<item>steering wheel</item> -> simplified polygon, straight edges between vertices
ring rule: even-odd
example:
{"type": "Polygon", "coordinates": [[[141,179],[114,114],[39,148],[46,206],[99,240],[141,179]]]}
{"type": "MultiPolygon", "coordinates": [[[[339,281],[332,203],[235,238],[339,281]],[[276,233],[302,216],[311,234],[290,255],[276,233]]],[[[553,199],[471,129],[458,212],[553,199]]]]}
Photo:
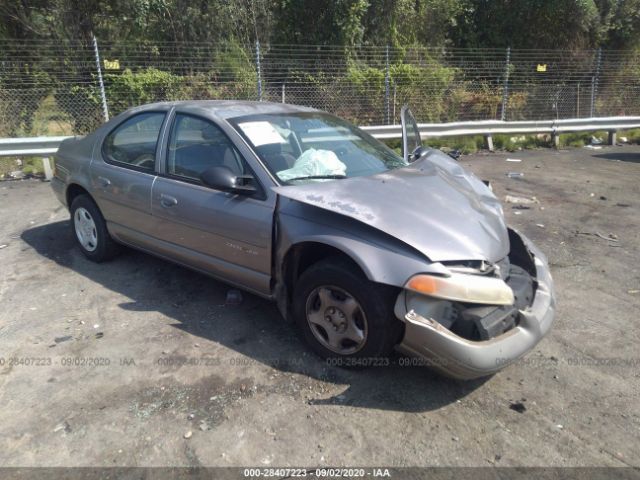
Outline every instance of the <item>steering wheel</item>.
{"type": "Polygon", "coordinates": [[[131,164],[144,168],[149,169],[153,169],[155,166],[155,156],[149,153],[145,153],[137,157],[131,164]]]}
{"type": "Polygon", "coordinates": [[[107,152],[109,157],[118,162],[125,163],[129,163],[129,161],[128,157],[125,152],[116,147],[112,147],[110,152],[107,152]]]}

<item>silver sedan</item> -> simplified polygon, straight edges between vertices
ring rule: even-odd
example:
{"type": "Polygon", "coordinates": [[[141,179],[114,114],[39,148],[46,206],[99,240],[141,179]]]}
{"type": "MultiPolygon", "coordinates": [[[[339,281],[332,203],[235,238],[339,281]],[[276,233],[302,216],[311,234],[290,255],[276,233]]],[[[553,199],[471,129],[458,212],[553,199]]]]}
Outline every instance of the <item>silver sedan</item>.
{"type": "Polygon", "coordinates": [[[285,320],[297,325],[310,347],[334,364],[348,366],[385,365],[395,360],[389,354],[396,348],[458,379],[490,375],[521,357],[541,340],[551,327],[555,309],[553,285],[545,257],[526,237],[506,226],[500,204],[488,187],[446,154],[423,146],[410,110],[402,110],[403,152],[401,156],[358,128],[327,113],[292,105],[233,101],[190,101],[151,104],[128,110],[90,134],[64,141],[57,154],[52,186],[60,201],[70,209],[74,236],[86,258],[98,262],[109,260],[123,244],[171,260],[276,302],[285,320]]]}

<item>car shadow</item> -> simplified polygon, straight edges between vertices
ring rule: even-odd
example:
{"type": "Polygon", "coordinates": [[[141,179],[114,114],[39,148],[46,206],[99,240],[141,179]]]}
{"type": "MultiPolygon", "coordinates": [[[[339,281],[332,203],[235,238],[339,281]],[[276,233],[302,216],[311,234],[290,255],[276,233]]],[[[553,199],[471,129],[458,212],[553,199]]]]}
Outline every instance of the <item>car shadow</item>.
{"type": "Polygon", "coordinates": [[[438,409],[467,395],[487,380],[459,381],[444,377],[423,366],[406,366],[408,358],[395,354],[391,359],[391,365],[349,370],[330,365],[310,352],[296,334],[294,326],[282,320],[274,304],[249,293],[242,292],[243,300],[240,305],[233,306],[225,305],[226,294],[230,287],[206,276],[147,254],[126,248],[115,261],[103,264],[95,264],[84,258],[72,237],[68,221],[60,221],[24,230],[21,239],[44,257],[85,277],[90,281],[125,296],[131,301],[119,305],[122,309],[138,312],[158,312],[176,321],[173,326],[192,335],[216,342],[254,361],[271,366],[279,371],[301,374],[319,380],[349,386],[339,395],[326,399],[309,401],[314,404],[345,405],[368,408],[412,412],[420,412],[438,409]]]}
{"type": "Polygon", "coordinates": [[[640,163],[640,152],[610,152],[608,153],[596,154],[592,157],[599,158],[608,160],[612,160],[625,162],[636,163],[640,163]]]}

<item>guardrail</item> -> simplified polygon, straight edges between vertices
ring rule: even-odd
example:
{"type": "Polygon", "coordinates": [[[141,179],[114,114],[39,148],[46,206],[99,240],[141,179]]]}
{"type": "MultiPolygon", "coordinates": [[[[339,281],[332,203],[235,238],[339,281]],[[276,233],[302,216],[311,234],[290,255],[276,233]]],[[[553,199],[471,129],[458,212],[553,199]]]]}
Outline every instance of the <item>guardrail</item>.
{"type": "MultiPolygon", "coordinates": [[[[640,127],[640,117],[596,117],[591,118],[552,120],[528,121],[504,121],[494,120],[467,122],[458,122],[434,124],[419,124],[418,128],[423,138],[434,137],[480,135],[484,136],[486,145],[489,150],[493,150],[492,134],[518,134],[547,133],[551,135],[555,146],[558,146],[558,136],[562,133],[604,130],[608,132],[608,144],[616,144],[616,131],[640,127]]],[[[376,138],[381,139],[394,139],[401,138],[401,125],[389,125],[387,126],[366,126],[361,128],[376,138]]]]}
{"type": "Polygon", "coordinates": [[[71,137],[65,136],[50,137],[5,138],[0,140],[0,157],[18,157],[31,156],[42,157],[43,167],[44,173],[47,180],[51,179],[53,175],[49,157],[57,152],[59,146],[62,141],[71,137]]]}
{"type": "MultiPolygon", "coordinates": [[[[486,146],[489,150],[493,150],[492,134],[504,134],[547,133],[551,135],[555,146],[558,146],[558,137],[560,133],[604,130],[608,132],[608,144],[616,144],[616,131],[640,127],[640,117],[598,117],[591,118],[531,121],[513,121],[507,122],[495,120],[430,124],[418,124],[419,131],[424,138],[434,137],[478,135],[484,135],[486,146]]],[[[0,157],[14,157],[35,156],[42,157],[46,178],[51,179],[51,170],[48,156],[55,154],[60,144],[67,136],[51,137],[11,138],[0,139],[0,157]]],[[[377,139],[399,139],[402,135],[401,125],[362,126],[361,128],[377,139]]]]}

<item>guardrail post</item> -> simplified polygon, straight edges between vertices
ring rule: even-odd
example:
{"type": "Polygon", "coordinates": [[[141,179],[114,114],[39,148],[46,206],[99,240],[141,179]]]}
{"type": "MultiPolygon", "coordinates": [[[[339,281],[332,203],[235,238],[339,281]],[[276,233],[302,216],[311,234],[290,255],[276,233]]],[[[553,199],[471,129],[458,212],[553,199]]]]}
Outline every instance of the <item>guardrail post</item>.
{"type": "Polygon", "coordinates": [[[50,181],[52,179],[53,175],[49,157],[43,157],[42,159],[43,165],[43,169],[46,181],[50,181]]]}
{"type": "Polygon", "coordinates": [[[388,125],[390,122],[390,75],[389,52],[389,47],[387,44],[386,48],[385,61],[385,106],[384,123],[388,125]]]}
{"type": "Polygon", "coordinates": [[[591,80],[591,88],[590,111],[590,117],[595,117],[595,102],[597,94],[599,79],[600,70],[601,64],[601,48],[598,48],[596,56],[596,61],[594,74],[591,80]]]}
{"type": "Polygon", "coordinates": [[[485,146],[487,150],[492,151],[494,151],[494,147],[493,142],[492,135],[488,134],[490,135],[484,135],[485,146]]]}
{"type": "Polygon", "coordinates": [[[99,52],[97,40],[95,36],[93,36],[93,44],[96,64],[98,80],[100,90],[101,100],[102,102],[103,116],[106,123],[109,119],[108,107],[107,103],[106,94],[103,81],[101,65],[99,52]]]}
{"type": "Polygon", "coordinates": [[[551,135],[551,140],[553,148],[558,149],[560,145],[559,138],[560,140],[560,134],[554,131],[551,135]]]}
{"type": "Polygon", "coordinates": [[[505,70],[504,74],[503,91],[502,105],[501,116],[501,120],[504,121],[506,120],[506,112],[508,101],[509,74],[510,70],[510,47],[507,47],[506,54],[505,70]]]}
{"type": "Polygon", "coordinates": [[[608,132],[608,145],[615,145],[617,141],[617,132],[616,130],[612,130],[608,132]]]}
{"type": "Polygon", "coordinates": [[[256,44],[255,57],[256,61],[257,81],[257,91],[258,101],[262,101],[262,78],[261,74],[260,51],[260,44],[258,40],[256,40],[256,44]]]}

